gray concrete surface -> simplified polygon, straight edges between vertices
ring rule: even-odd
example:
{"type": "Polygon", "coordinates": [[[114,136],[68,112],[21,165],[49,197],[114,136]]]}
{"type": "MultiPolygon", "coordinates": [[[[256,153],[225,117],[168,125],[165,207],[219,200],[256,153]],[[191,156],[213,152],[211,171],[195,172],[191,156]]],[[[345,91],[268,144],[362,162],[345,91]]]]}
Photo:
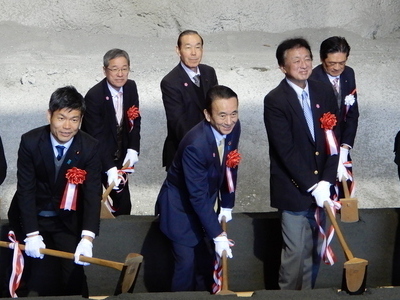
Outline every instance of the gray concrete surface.
{"type": "Polygon", "coordinates": [[[269,163],[267,138],[262,117],[264,96],[279,83],[283,76],[277,65],[275,57],[276,46],[287,37],[302,36],[308,39],[313,49],[315,65],[319,63],[318,52],[320,41],[335,34],[345,36],[352,47],[349,63],[356,71],[361,116],[355,147],[352,152],[360,208],[387,207],[399,207],[400,188],[392,153],[394,136],[400,128],[398,90],[400,64],[398,54],[400,47],[400,1],[357,0],[328,2],[314,0],[250,1],[182,1],[125,1],[76,1],[24,0],[11,2],[0,0],[1,7],[0,16],[0,134],[3,139],[9,167],[7,179],[0,188],[0,218],[6,218],[6,211],[16,188],[16,159],[21,134],[33,128],[47,123],[45,115],[50,95],[57,87],[72,84],[83,94],[103,77],[101,67],[103,54],[111,48],[117,47],[127,50],[131,54],[132,73],[129,77],[137,81],[141,104],[142,122],[142,146],[140,160],[136,167],[136,173],[130,176],[133,204],[132,214],[145,215],[152,214],[155,201],[166,171],[161,167],[161,151],[166,132],[166,124],[159,86],[160,79],[179,62],[174,50],[178,31],[189,28],[197,30],[204,36],[205,46],[203,62],[215,67],[220,83],[229,86],[238,93],[240,101],[240,117],[243,129],[240,150],[243,156],[239,174],[237,201],[235,211],[240,212],[270,211],[269,200],[269,163]]]}

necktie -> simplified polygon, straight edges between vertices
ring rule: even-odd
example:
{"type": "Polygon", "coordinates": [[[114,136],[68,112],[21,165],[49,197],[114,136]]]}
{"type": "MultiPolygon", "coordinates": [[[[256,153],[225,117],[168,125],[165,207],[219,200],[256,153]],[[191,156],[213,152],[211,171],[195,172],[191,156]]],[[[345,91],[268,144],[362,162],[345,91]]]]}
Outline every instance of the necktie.
{"type": "Polygon", "coordinates": [[[122,120],[123,108],[123,93],[120,92],[114,96],[114,105],[116,116],[116,118],[119,124],[120,124],[121,120],[122,120]]]}
{"type": "Polygon", "coordinates": [[[335,79],[334,77],[333,84],[332,82],[334,88],[337,93],[339,93],[339,79],[337,76],[335,79]]]}
{"type": "Polygon", "coordinates": [[[222,164],[224,151],[225,142],[225,138],[222,138],[218,146],[218,150],[220,159],[220,163],[222,164]]]}
{"type": "Polygon", "coordinates": [[[196,75],[193,77],[194,83],[196,86],[200,87],[200,75],[196,75]]]}
{"type": "Polygon", "coordinates": [[[57,159],[57,160],[61,160],[61,159],[63,156],[63,154],[65,147],[60,145],[56,145],[58,146],[55,146],[58,152],[57,159]]]}
{"type": "Polygon", "coordinates": [[[312,112],[307,100],[308,100],[308,96],[307,92],[303,90],[302,95],[302,106],[304,115],[308,126],[311,134],[313,138],[313,140],[315,140],[314,131],[314,126],[313,121],[312,112]]]}

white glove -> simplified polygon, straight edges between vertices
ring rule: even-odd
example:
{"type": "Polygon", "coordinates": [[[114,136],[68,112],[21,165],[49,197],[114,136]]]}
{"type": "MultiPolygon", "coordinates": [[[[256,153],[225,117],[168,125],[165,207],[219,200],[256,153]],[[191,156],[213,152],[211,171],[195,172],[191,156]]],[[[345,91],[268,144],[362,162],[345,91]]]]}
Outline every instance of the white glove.
{"type": "Polygon", "coordinates": [[[221,224],[222,220],[222,217],[225,216],[225,218],[226,222],[230,222],[228,221],[232,220],[232,209],[230,208],[221,208],[220,213],[218,216],[218,220],[221,224]]]}
{"type": "Polygon", "coordinates": [[[111,167],[106,173],[108,177],[107,179],[108,185],[111,185],[114,181],[115,186],[112,188],[116,190],[119,189],[119,185],[121,180],[118,175],[118,169],[115,167],[111,167]]]}
{"type": "Polygon", "coordinates": [[[230,258],[232,258],[233,257],[232,252],[231,248],[230,250],[229,242],[226,236],[219,236],[213,239],[215,244],[215,252],[221,257],[224,250],[226,251],[226,256],[230,258]]]}
{"type": "Polygon", "coordinates": [[[123,166],[129,159],[129,167],[131,167],[136,163],[139,161],[138,154],[139,153],[135,150],[131,149],[127,149],[127,152],[125,158],[123,162],[123,166]]]}
{"type": "Polygon", "coordinates": [[[311,192],[312,196],[314,196],[316,203],[319,207],[324,207],[324,202],[327,201],[328,201],[329,205],[332,206],[334,205],[332,200],[330,198],[330,183],[326,181],[320,181],[319,183],[318,181],[317,187],[311,192]]]}
{"type": "Polygon", "coordinates": [[[44,255],[40,253],[40,248],[46,248],[46,246],[43,241],[43,239],[41,235],[35,235],[33,236],[29,236],[24,240],[25,244],[25,251],[26,255],[30,256],[30,257],[43,259],[44,255]]]}
{"type": "Polygon", "coordinates": [[[88,257],[92,257],[92,250],[93,246],[92,242],[87,239],[83,238],[82,238],[78,245],[74,254],[75,259],[75,263],[80,265],[84,265],[85,266],[90,265],[89,263],[80,261],[79,260],[80,255],[82,255],[88,257]]]}
{"type": "Polygon", "coordinates": [[[337,173],[337,177],[339,181],[342,181],[343,177],[347,180],[348,178],[349,180],[349,175],[345,166],[344,167],[344,163],[348,161],[348,159],[349,149],[342,147],[340,147],[339,161],[338,166],[337,173]]]}

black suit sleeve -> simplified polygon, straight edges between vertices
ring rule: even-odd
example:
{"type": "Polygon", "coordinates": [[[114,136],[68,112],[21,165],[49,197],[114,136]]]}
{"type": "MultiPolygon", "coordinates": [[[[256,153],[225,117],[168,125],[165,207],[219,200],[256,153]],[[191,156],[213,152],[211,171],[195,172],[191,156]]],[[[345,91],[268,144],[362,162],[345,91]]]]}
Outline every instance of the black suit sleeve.
{"type": "Polygon", "coordinates": [[[6,159],[5,157],[4,150],[1,138],[0,136],[0,183],[1,185],[4,181],[6,177],[7,167],[6,159]]]}

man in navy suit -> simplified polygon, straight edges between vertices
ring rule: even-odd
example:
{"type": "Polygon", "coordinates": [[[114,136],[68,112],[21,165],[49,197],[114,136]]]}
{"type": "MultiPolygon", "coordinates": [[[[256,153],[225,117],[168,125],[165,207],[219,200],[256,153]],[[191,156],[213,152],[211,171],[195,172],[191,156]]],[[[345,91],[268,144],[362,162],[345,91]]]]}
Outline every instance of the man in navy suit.
{"type": "Polygon", "coordinates": [[[105,187],[114,182],[115,188],[111,191],[110,196],[113,201],[113,206],[115,210],[114,215],[129,215],[132,207],[128,183],[126,175],[123,176],[123,184],[119,175],[119,171],[129,160],[129,168],[139,161],[141,117],[139,113],[139,98],[135,81],[128,79],[130,68],[130,58],[126,51],[119,49],[111,49],[103,56],[103,71],[106,77],[87,92],[85,99],[87,110],[83,119],[82,126],[82,130],[88,133],[98,140],[101,151],[102,171],[102,182],[105,187]]]}
{"type": "Polygon", "coordinates": [[[203,39],[196,31],[190,30],[186,30],[179,35],[176,50],[177,53],[180,58],[180,63],[163,78],[161,82],[161,87],[162,97],[167,119],[167,137],[164,144],[163,151],[163,164],[167,171],[171,164],[179,144],[181,140],[187,132],[204,118],[203,110],[205,109],[205,96],[208,90],[213,86],[218,84],[217,77],[214,69],[208,65],[200,64],[203,53],[203,39]]]}
{"type": "Polygon", "coordinates": [[[314,68],[310,78],[327,83],[331,85],[337,98],[339,110],[339,119],[338,121],[341,133],[339,162],[338,167],[338,178],[340,182],[343,176],[347,177],[347,172],[344,163],[350,161],[350,151],[353,147],[358,125],[359,111],[357,98],[355,74],[353,69],[346,65],[347,60],[350,53],[350,47],[345,38],[337,36],[333,36],[321,42],[320,49],[320,56],[321,64],[314,68]]]}
{"type": "Polygon", "coordinates": [[[335,182],[338,159],[337,150],[332,153],[328,153],[325,132],[321,126],[320,119],[324,113],[330,113],[336,115],[338,109],[335,96],[331,87],[323,83],[309,80],[312,70],[312,53],[308,42],[300,37],[283,41],[278,47],[276,53],[278,64],[285,77],[278,86],[266,95],[264,101],[264,120],[269,142],[270,166],[270,188],[271,206],[277,208],[281,214],[281,221],[283,241],[279,279],[280,289],[311,289],[314,285],[318,265],[313,267],[313,259],[315,255],[318,236],[314,215],[317,207],[323,207],[326,200],[332,207],[333,203],[330,198],[330,188],[335,182]]]}
{"type": "Polygon", "coordinates": [[[61,295],[82,295],[88,298],[88,290],[82,265],[87,265],[79,260],[79,255],[92,256],[92,241],[99,232],[101,195],[100,160],[98,153],[98,142],[93,138],[79,129],[85,109],[83,97],[74,87],[69,86],[58,89],[51,95],[48,113],[49,125],[34,129],[22,135],[18,155],[17,190],[13,198],[8,214],[11,228],[22,233],[25,238],[25,252],[28,257],[27,263],[28,291],[40,296],[61,295]],[[75,253],[75,261],[46,256],[40,253],[40,248],[47,248],[75,253]],[[59,272],[61,272],[61,282],[57,281],[59,272]]]}
{"type": "Polygon", "coordinates": [[[237,174],[237,166],[230,165],[231,155],[235,153],[237,149],[241,130],[238,118],[238,102],[237,95],[230,88],[217,85],[209,90],[206,99],[205,119],[187,133],[180,144],[172,164],[167,173],[167,177],[162,186],[156,204],[156,211],[159,215],[161,231],[171,240],[175,263],[174,274],[172,280],[172,291],[211,290],[214,253],[210,247],[211,238],[215,242],[215,251],[221,256],[224,249],[231,258],[232,254],[227,237],[220,224],[221,217],[225,215],[227,222],[233,218],[231,212],[234,205],[237,174]],[[214,209],[217,198],[220,209],[219,216],[214,209]]]}

